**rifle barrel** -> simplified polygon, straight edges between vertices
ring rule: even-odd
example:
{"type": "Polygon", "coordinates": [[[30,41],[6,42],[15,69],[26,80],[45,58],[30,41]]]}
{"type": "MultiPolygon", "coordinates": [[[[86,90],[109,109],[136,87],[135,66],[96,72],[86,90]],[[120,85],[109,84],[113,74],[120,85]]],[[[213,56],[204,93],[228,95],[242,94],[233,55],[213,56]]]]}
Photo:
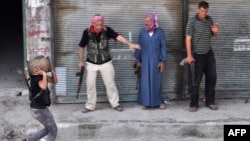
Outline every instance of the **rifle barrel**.
{"type": "Polygon", "coordinates": [[[80,76],[78,84],[78,88],[76,97],[78,100],[78,96],[82,86],[82,82],[84,73],[84,67],[81,67],[81,69],[79,73],[76,73],[76,76],[80,76]]]}

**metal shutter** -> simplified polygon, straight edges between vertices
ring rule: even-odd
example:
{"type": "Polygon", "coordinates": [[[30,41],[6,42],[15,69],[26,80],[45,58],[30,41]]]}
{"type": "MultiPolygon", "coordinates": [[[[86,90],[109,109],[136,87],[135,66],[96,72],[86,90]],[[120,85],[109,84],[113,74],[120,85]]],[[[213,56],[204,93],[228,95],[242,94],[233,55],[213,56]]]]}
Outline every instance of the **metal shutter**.
{"type": "MultiPolygon", "coordinates": [[[[54,22],[53,26],[54,32],[54,37],[55,59],[57,67],[66,67],[66,85],[67,89],[66,96],[70,97],[76,95],[78,79],[74,74],[78,71],[78,44],[81,38],[84,29],[89,26],[90,20],[94,14],[99,13],[105,16],[105,24],[113,28],[117,32],[129,39],[133,42],[137,42],[140,29],[144,26],[144,17],[147,12],[153,12],[157,14],[159,18],[160,27],[164,29],[166,35],[168,48],[168,61],[166,65],[166,71],[164,72],[163,83],[163,89],[164,97],[176,97],[181,93],[182,83],[182,67],[178,65],[182,58],[182,23],[181,19],[182,13],[181,6],[181,1],[156,0],[152,2],[151,0],[97,0],[53,0],[53,14],[54,22]]],[[[134,72],[133,64],[135,60],[133,53],[126,45],[110,40],[110,44],[113,62],[115,69],[116,84],[119,92],[121,101],[132,101],[136,100],[137,94],[137,90],[135,89],[136,81],[136,76],[134,72]]],[[[98,101],[106,101],[106,91],[101,76],[98,74],[97,81],[97,85],[98,101]]],[[[83,86],[80,95],[82,96],[86,95],[86,84],[85,80],[86,74],[84,76],[83,86]]]]}
{"type": "MultiPolygon", "coordinates": [[[[217,81],[216,92],[218,97],[243,97],[249,95],[250,85],[249,81],[250,79],[250,52],[250,40],[249,36],[250,10],[250,0],[222,0],[216,1],[212,0],[208,0],[209,6],[209,15],[212,16],[213,20],[219,24],[219,34],[212,41],[212,47],[214,51],[216,59],[217,69],[217,81]]],[[[190,11],[189,15],[192,16],[196,13],[198,1],[190,1],[189,7],[190,11]]],[[[204,82],[201,86],[201,90],[204,91],[204,82]]]]}

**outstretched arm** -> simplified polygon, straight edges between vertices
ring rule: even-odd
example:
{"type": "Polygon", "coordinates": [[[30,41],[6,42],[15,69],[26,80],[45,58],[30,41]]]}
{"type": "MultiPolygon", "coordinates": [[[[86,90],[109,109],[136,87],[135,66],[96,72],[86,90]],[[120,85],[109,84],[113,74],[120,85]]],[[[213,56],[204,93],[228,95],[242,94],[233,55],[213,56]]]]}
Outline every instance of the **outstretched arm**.
{"type": "Polygon", "coordinates": [[[140,49],[140,45],[136,44],[133,43],[129,41],[124,37],[122,35],[118,35],[116,39],[121,42],[128,45],[132,50],[139,49],[140,49]]]}

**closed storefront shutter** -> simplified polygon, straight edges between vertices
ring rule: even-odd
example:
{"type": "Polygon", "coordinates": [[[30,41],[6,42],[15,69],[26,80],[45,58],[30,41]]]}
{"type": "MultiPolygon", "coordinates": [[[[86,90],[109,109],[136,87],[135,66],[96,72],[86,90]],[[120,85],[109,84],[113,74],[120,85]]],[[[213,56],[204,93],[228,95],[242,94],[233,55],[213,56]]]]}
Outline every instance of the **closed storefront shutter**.
{"type": "MultiPolygon", "coordinates": [[[[212,47],[215,54],[216,59],[217,73],[217,81],[216,92],[218,97],[242,97],[249,96],[250,86],[249,79],[250,81],[250,36],[249,31],[250,27],[250,0],[220,0],[216,1],[212,0],[209,0],[210,7],[208,12],[210,16],[212,16],[213,20],[219,24],[219,34],[212,39],[212,47]]],[[[196,13],[198,1],[190,1],[189,8],[190,10],[189,17],[193,16],[196,13]]],[[[201,87],[201,91],[204,92],[204,78],[201,87]]]]}
{"type": "MultiPolygon", "coordinates": [[[[166,70],[163,75],[163,93],[165,98],[176,97],[181,94],[182,82],[182,67],[178,65],[182,58],[182,20],[181,1],[157,0],[153,1],[149,0],[97,0],[53,0],[53,16],[54,42],[56,67],[63,69],[66,77],[65,86],[65,95],[68,97],[73,97],[76,95],[79,77],[75,77],[75,73],[79,71],[78,64],[78,44],[81,38],[84,29],[88,27],[90,23],[90,19],[97,13],[104,15],[105,19],[105,25],[112,27],[117,32],[133,42],[137,42],[140,29],[144,27],[144,17],[146,13],[153,12],[158,15],[160,27],[165,31],[167,43],[168,60],[166,64],[166,70]]],[[[110,40],[111,53],[115,70],[115,78],[121,101],[135,101],[137,97],[136,83],[137,79],[133,65],[135,61],[134,55],[127,45],[110,40]]],[[[98,96],[98,101],[107,101],[106,96],[106,90],[100,74],[98,74],[96,83],[98,96]]],[[[83,80],[82,88],[80,92],[80,102],[86,100],[86,74],[85,72],[83,80]]],[[[68,102],[63,100],[59,98],[59,102],[68,102]]]]}

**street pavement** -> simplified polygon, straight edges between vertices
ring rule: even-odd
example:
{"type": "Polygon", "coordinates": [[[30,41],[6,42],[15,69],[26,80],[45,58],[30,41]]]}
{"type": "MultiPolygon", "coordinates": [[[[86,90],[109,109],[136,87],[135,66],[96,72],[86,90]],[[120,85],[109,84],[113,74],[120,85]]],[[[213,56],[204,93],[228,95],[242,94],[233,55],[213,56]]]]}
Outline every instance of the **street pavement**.
{"type": "MultiPolygon", "coordinates": [[[[200,101],[200,106],[197,112],[192,113],[188,111],[189,100],[172,101],[168,101],[166,110],[162,110],[158,108],[154,108],[146,110],[142,110],[140,105],[135,102],[122,102],[121,105],[125,111],[118,112],[111,108],[110,103],[98,103],[95,111],[87,113],[82,113],[81,111],[84,107],[84,103],[76,104],[59,104],[53,103],[49,108],[53,114],[58,127],[58,132],[57,141],[223,141],[224,129],[224,125],[232,125],[236,124],[245,125],[250,125],[250,112],[249,108],[250,104],[247,98],[235,98],[231,99],[216,99],[216,103],[219,109],[215,111],[213,111],[204,106],[203,100],[200,101]]],[[[10,89],[2,87],[0,94],[1,99],[0,106],[1,121],[0,124],[0,140],[7,141],[18,141],[30,134],[32,134],[43,127],[31,116],[29,109],[28,92],[24,86],[10,89]]]]}

